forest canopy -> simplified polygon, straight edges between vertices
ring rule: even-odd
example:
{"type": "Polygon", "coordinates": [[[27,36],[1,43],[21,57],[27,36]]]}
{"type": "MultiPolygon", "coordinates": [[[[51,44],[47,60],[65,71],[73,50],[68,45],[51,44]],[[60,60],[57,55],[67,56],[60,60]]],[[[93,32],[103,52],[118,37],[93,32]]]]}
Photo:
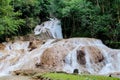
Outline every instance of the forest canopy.
{"type": "Polygon", "coordinates": [[[32,33],[33,30],[37,24],[40,24],[45,21],[52,17],[52,18],[55,17],[61,20],[64,38],[77,37],[85,37],[96,38],[100,39],[106,44],[112,47],[116,48],[120,48],[119,43],[120,45],[120,0],[0,0],[0,41],[5,41],[5,38],[15,36],[25,35],[29,33],[32,33]]]}

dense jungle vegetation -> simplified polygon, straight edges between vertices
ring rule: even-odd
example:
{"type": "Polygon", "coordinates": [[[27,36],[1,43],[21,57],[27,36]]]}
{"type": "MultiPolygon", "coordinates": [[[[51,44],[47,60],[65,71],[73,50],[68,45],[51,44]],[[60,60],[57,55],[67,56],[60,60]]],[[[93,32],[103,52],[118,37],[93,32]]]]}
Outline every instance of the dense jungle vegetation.
{"type": "Polygon", "coordinates": [[[61,20],[64,38],[77,37],[88,37],[101,39],[103,42],[111,47],[116,48],[120,48],[120,0],[0,0],[0,42],[5,41],[5,38],[15,36],[25,35],[32,32],[34,28],[37,24],[41,24],[42,22],[47,20],[51,17],[55,17],[61,20]]]}

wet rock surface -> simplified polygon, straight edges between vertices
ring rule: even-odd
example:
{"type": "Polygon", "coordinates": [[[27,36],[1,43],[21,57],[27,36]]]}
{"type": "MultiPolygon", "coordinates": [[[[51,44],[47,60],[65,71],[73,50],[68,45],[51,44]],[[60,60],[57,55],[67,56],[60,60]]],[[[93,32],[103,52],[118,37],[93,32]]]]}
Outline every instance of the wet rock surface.
{"type": "Polygon", "coordinates": [[[88,38],[73,38],[69,39],[56,39],[42,40],[24,41],[19,41],[6,43],[3,45],[0,46],[4,46],[4,49],[0,50],[0,55],[1,53],[0,60],[0,72],[3,73],[7,73],[11,74],[9,72],[18,70],[19,71],[15,73],[20,75],[19,70],[33,70],[37,69],[43,71],[47,70],[48,71],[64,71],[68,73],[73,73],[74,69],[78,69],[80,74],[81,73],[100,74],[104,74],[109,73],[112,71],[119,71],[120,67],[119,66],[120,62],[119,60],[120,54],[120,50],[111,49],[105,46],[100,40],[88,38]]]}
{"type": "Polygon", "coordinates": [[[0,44],[0,50],[4,50],[5,49],[5,45],[1,43],[0,44]]]}
{"type": "Polygon", "coordinates": [[[86,64],[85,53],[85,52],[81,50],[77,50],[77,60],[79,64],[84,65],[86,64]]]}

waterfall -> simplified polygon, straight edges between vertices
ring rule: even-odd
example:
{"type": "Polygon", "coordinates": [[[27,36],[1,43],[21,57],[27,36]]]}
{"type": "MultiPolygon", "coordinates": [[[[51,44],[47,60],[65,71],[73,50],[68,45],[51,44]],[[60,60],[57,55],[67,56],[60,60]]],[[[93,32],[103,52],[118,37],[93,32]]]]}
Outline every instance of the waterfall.
{"type": "Polygon", "coordinates": [[[20,70],[33,70],[37,68],[38,69],[57,71],[64,71],[68,73],[73,73],[74,70],[77,69],[79,70],[79,73],[99,74],[107,74],[115,72],[120,72],[120,50],[114,49],[109,48],[103,44],[101,40],[96,39],[92,38],[78,38],[62,39],[62,31],[60,23],[61,22],[57,19],[52,19],[52,20],[44,22],[40,25],[36,26],[36,27],[34,30],[35,34],[44,38],[42,39],[48,38],[45,40],[36,40],[38,39],[31,41],[20,41],[8,42],[4,42],[0,44],[0,76],[6,75],[10,75],[13,71],[20,70]],[[36,67],[36,64],[39,64],[39,67],[36,67]]]}
{"type": "Polygon", "coordinates": [[[7,75],[11,73],[11,71],[13,71],[23,69],[33,69],[35,68],[35,64],[39,62],[40,62],[40,57],[45,49],[49,47],[49,46],[53,40],[46,40],[48,41],[44,44],[39,44],[40,47],[32,51],[29,51],[29,44],[28,40],[27,42],[18,41],[14,43],[9,44],[11,43],[6,44],[5,50],[3,51],[4,50],[0,50],[1,55],[0,58],[0,64],[1,62],[0,67],[0,75],[7,75]],[[10,47],[10,49],[7,48],[10,47]]]}
{"type": "Polygon", "coordinates": [[[57,19],[57,18],[53,18],[55,19],[52,19],[48,21],[44,22],[40,25],[37,25],[35,29],[34,30],[35,35],[43,34],[42,35],[44,34],[44,38],[46,35],[46,37],[51,38],[55,38],[59,39],[57,38],[62,39],[63,38],[62,33],[61,24],[60,20],[57,19]]]}
{"type": "Polygon", "coordinates": [[[106,46],[99,40],[91,40],[93,39],[86,41],[88,39],[84,39],[79,42],[81,43],[77,43],[76,49],[75,47],[71,52],[70,50],[69,54],[65,57],[65,65],[63,69],[65,71],[71,73],[73,73],[74,69],[78,69],[80,73],[84,73],[97,74],[105,74],[117,72],[120,72],[120,65],[119,67],[120,62],[119,57],[120,59],[120,50],[111,49],[106,46]]]}

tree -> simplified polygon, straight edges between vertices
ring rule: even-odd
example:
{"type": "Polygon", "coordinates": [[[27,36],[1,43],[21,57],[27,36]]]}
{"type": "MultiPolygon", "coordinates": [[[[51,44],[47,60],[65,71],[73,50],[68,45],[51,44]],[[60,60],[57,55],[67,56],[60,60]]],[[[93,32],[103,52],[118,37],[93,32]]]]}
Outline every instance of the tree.
{"type": "Polygon", "coordinates": [[[102,39],[106,44],[106,41],[109,41],[118,42],[120,38],[119,37],[120,31],[119,33],[120,27],[120,9],[119,11],[120,7],[119,3],[120,5],[120,0],[86,0],[50,0],[51,4],[49,8],[48,9],[50,13],[53,17],[57,17],[57,18],[61,19],[63,31],[63,34],[65,38],[74,37],[90,37],[102,39]]]}
{"type": "Polygon", "coordinates": [[[12,0],[11,5],[15,6],[14,7],[15,12],[16,11],[19,11],[23,14],[19,17],[25,20],[25,25],[21,26],[19,30],[19,34],[22,35],[24,35],[33,31],[34,27],[42,22],[46,20],[46,19],[49,15],[47,13],[47,9],[46,8],[49,3],[49,0],[12,0]]]}
{"type": "Polygon", "coordinates": [[[25,22],[23,20],[18,18],[18,16],[21,14],[18,12],[14,12],[14,10],[12,6],[10,4],[11,0],[0,0],[0,39],[5,39],[7,37],[12,36],[12,35],[17,33],[18,29],[20,26],[21,25],[25,22]]]}
{"type": "Polygon", "coordinates": [[[19,18],[24,19],[25,23],[23,26],[20,26],[19,31],[19,35],[24,35],[32,31],[33,28],[39,23],[39,19],[38,16],[40,12],[41,8],[39,4],[41,3],[38,1],[42,1],[40,0],[12,0],[11,4],[14,8],[15,13],[16,11],[20,11],[22,15],[18,17],[21,17],[19,18]]]}

